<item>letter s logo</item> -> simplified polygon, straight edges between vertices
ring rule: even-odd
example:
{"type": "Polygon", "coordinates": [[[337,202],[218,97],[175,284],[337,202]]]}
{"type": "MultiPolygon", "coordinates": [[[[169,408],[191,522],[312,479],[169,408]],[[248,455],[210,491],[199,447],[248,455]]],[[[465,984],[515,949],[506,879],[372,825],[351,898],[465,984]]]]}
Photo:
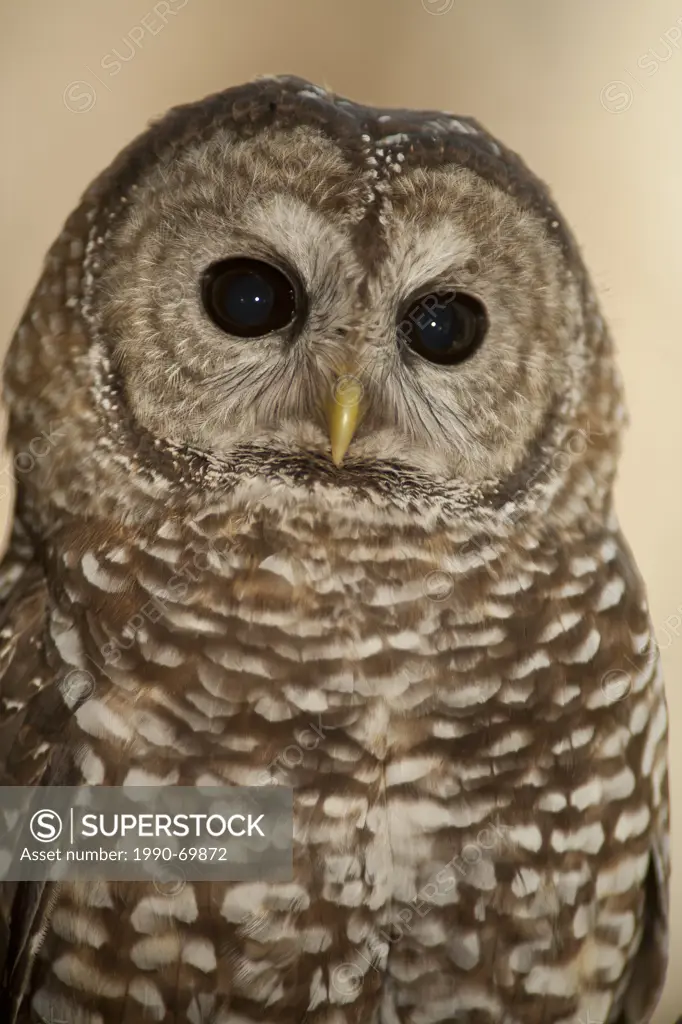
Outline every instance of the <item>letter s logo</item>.
{"type": "Polygon", "coordinates": [[[61,833],[62,829],[62,822],[58,813],[50,809],[43,809],[34,813],[31,818],[29,827],[32,835],[37,841],[44,843],[55,841],[61,833]]]}

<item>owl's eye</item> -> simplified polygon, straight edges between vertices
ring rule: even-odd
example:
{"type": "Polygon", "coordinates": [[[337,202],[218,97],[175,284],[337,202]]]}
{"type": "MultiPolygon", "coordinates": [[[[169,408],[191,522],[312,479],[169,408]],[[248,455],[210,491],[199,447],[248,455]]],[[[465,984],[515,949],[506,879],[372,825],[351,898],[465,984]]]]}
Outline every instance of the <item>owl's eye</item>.
{"type": "Polygon", "coordinates": [[[415,300],[406,310],[398,328],[399,338],[418,354],[433,363],[452,365],[461,362],[473,354],[482,342],[487,330],[488,324],[485,308],[479,300],[468,294],[454,291],[447,293],[430,293],[415,300]]]}
{"type": "Polygon", "coordinates": [[[216,325],[230,334],[246,338],[261,337],[290,325],[297,314],[297,296],[293,284],[281,270],[265,262],[247,258],[234,258],[218,262],[207,268],[203,275],[201,287],[204,308],[216,325]]]}

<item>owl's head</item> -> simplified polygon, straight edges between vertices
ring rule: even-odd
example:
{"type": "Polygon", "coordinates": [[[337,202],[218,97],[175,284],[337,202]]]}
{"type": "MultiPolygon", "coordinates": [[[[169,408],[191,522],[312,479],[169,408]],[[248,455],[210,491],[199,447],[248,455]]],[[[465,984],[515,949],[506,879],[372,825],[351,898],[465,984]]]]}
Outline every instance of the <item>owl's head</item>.
{"type": "Polygon", "coordinates": [[[307,495],[328,508],[371,506],[401,514],[461,515],[508,506],[566,484],[567,471],[556,459],[578,430],[590,442],[574,462],[599,479],[584,482],[588,498],[609,489],[620,405],[609,342],[573,239],[540,181],[474,121],[435,112],[383,111],[356,105],[295,77],[266,78],[172,111],[127,148],[90,188],[50,253],[44,275],[11,348],[7,374],[15,450],[56,418],[65,437],[35,470],[64,504],[125,510],[124,494],[133,485],[151,501],[176,499],[195,509],[208,501],[300,501],[307,495]]]}

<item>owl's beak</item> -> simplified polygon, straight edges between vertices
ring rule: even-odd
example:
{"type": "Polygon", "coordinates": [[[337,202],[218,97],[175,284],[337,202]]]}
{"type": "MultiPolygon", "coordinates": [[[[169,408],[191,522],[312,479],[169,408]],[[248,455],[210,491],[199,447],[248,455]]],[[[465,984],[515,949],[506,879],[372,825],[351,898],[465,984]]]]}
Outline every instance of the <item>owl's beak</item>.
{"type": "Polygon", "coordinates": [[[330,399],[328,417],[332,459],[336,466],[340,465],[347,451],[357,427],[360,417],[360,409],[363,390],[361,382],[351,374],[344,374],[338,377],[332,389],[332,394],[330,399]]]}

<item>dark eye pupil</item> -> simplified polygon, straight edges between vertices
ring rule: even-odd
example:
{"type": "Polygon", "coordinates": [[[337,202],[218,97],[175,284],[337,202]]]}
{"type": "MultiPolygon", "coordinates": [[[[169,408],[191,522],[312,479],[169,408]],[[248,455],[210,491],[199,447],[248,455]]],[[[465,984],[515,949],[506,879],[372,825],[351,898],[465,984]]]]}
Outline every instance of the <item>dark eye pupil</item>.
{"type": "Polygon", "coordinates": [[[202,294],[204,306],[211,319],[223,330],[240,337],[260,337],[288,326],[293,320],[297,311],[295,288],[285,274],[275,267],[261,261],[242,258],[219,261],[207,269],[202,282],[202,294]]]}
{"type": "Polygon", "coordinates": [[[449,293],[433,293],[424,296],[412,303],[407,310],[399,326],[399,335],[412,349],[431,362],[453,365],[469,357],[478,348],[487,330],[487,321],[484,307],[476,298],[463,293],[453,292],[449,293]]]}
{"type": "Polygon", "coordinates": [[[247,326],[261,326],[266,323],[272,311],[274,300],[274,290],[265,278],[261,274],[251,273],[232,277],[224,291],[222,298],[223,306],[228,317],[236,323],[242,323],[247,326]]]}
{"type": "Polygon", "coordinates": [[[429,350],[444,352],[448,351],[451,345],[454,334],[461,329],[461,325],[456,323],[456,314],[454,308],[450,305],[433,311],[424,311],[420,316],[418,326],[421,341],[429,350]]]}

